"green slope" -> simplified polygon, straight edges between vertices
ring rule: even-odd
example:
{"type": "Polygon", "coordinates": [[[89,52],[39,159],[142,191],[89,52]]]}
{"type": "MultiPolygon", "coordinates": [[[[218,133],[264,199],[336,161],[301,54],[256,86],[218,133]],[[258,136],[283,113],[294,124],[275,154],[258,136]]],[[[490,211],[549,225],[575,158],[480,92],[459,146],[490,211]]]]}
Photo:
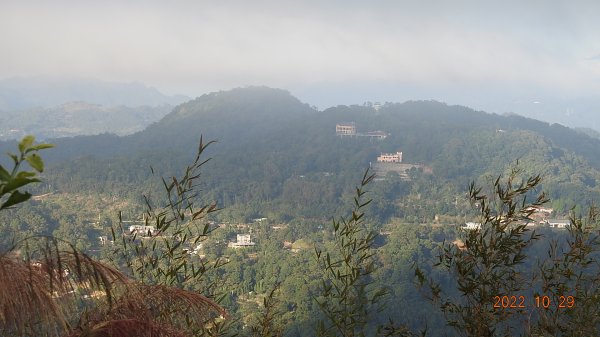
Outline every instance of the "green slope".
{"type": "Polygon", "coordinates": [[[599,180],[600,141],[565,127],[545,123],[517,116],[501,116],[431,101],[408,102],[400,104],[386,104],[378,111],[366,106],[340,106],[321,111],[314,110],[285,91],[263,87],[249,87],[205,95],[179,106],[161,120],[143,131],[127,137],[99,136],[56,140],[57,147],[49,157],[48,181],[57,189],[74,191],[91,186],[102,189],[108,187],[126,190],[129,195],[148,187],[149,166],[164,174],[171,173],[182,167],[194,152],[201,134],[207,140],[217,140],[208,153],[213,159],[206,168],[204,183],[206,196],[220,201],[224,207],[238,206],[250,213],[274,212],[288,218],[299,216],[315,217],[328,215],[342,205],[343,195],[380,152],[402,151],[406,162],[423,164],[433,169],[434,174],[400,183],[404,194],[388,193],[385,198],[392,205],[399,203],[412,193],[426,192],[423,198],[453,200],[462,195],[469,181],[489,178],[505,171],[518,160],[527,173],[545,175],[545,187],[561,209],[567,209],[570,203],[593,199],[600,195],[595,183],[599,180]],[[361,131],[382,130],[390,134],[385,140],[375,141],[364,138],[340,138],[335,135],[335,123],[353,120],[361,131]],[[444,195],[437,194],[435,189],[445,189],[444,195]]]}

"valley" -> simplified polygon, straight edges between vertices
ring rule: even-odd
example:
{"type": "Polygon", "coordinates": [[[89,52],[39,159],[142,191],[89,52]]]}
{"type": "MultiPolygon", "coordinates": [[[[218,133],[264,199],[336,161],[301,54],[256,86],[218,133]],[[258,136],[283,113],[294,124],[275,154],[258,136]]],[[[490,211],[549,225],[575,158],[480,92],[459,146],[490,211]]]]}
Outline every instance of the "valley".
{"type": "MultiPolygon", "coordinates": [[[[480,214],[468,196],[471,181],[488,193],[495,180],[518,168],[522,177],[541,175],[542,179],[535,193],[544,191],[551,200],[544,206],[553,210],[543,219],[568,219],[570,215],[585,212],[588,201],[600,198],[600,141],[568,128],[513,115],[502,116],[432,101],[415,101],[385,104],[374,110],[370,105],[340,106],[318,111],[282,90],[263,87],[249,87],[207,94],[180,105],[158,121],[130,135],[94,135],[49,139],[56,147],[43,153],[46,166],[41,183],[34,187],[32,201],[2,214],[3,245],[29,235],[52,235],[70,241],[78,248],[103,261],[110,261],[119,241],[112,238],[116,228],[126,232],[130,225],[147,226],[135,239],[148,245],[171,236],[155,236],[158,227],[150,221],[147,197],[157,209],[168,204],[160,177],[179,176],[194,157],[200,138],[209,143],[202,155],[206,161],[199,172],[195,202],[220,208],[201,219],[211,235],[202,236],[200,241],[183,247],[192,260],[226,262],[217,270],[206,271],[205,282],[218,282],[221,287],[207,291],[211,297],[222,296],[220,304],[237,318],[236,330],[252,323],[261,302],[276,284],[279,290],[277,309],[281,314],[278,321],[287,336],[309,336],[320,313],[312,298],[319,286],[319,267],[314,248],[332,249],[336,238],[331,221],[347,215],[358,183],[366,171],[377,175],[366,187],[369,204],[364,207],[365,226],[379,235],[373,241],[378,267],[372,276],[377,285],[387,284],[389,305],[382,315],[369,322],[370,327],[384,323],[387,314],[414,330],[426,324],[434,333],[444,330],[444,316],[424,303],[414,287],[414,264],[430,264],[444,242],[460,242],[465,224],[480,222],[480,214]],[[341,130],[342,121],[352,121],[363,133],[341,130]],[[386,137],[369,137],[376,130],[386,137]]],[[[535,228],[549,238],[560,238],[568,232],[549,223],[535,228]]],[[[526,266],[534,266],[534,259],[545,254],[542,241],[532,246],[526,266]]],[[[443,274],[431,268],[431,276],[449,286],[443,274]]],[[[205,283],[187,285],[192,289],[205,289],[205,283]]],[[[10,148],[11,142],[4,142],[2,148],[10,148]]]]}

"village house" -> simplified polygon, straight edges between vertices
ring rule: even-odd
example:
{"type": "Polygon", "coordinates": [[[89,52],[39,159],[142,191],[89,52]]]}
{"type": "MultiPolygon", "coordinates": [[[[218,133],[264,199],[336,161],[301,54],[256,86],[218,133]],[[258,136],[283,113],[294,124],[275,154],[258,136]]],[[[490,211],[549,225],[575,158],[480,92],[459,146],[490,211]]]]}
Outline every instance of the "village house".
{"type": "Polygon", "coordinates": [[[553,209],[539,206],[531,206],[526,209],[526,211],[530,211],[534,213],[531,214],[531,218],[533,218],[537,220],[544,220],[548,218],[553,212],[553,209]]]}
{"type": "Polygon", "coordinates": [[[553,219],[549,219],[545,221],[547,225],[552,228],[565,229],[570,225],[570,220],[566,219],[567,220],[553,219]]]}
{"type": "Polygon", "coordinates": [[[251,241],[251,235],[249,234],[237,234],[236,242],[230,242],[228,243],[228,247],[233,248],[239,248],[250,247],[255,246],[255,243],[251,241]]]}
{"type": "Polygon", "coordinates": [[[151,236],[155,236],[158,234],[158,230],[153,226],[137,225],[131,225],[133,226],[129,226],[129,234],[131,235],[146,236],[150,237],[151,236]]]}
{"type": "Polygon", "coordinates": [[[277,225],[273,225],[270,227],[274,230],[277,230],[285,228],[287,228],[287,225],[285,224],[275,224],[277,225]]]}
{"type": "Polygon", "coordinates": [[[465,225],[461,227],[462,229],[467,230],[477,230],[481,229],[481,223],[470,222],[466,222],[465,225]]]}

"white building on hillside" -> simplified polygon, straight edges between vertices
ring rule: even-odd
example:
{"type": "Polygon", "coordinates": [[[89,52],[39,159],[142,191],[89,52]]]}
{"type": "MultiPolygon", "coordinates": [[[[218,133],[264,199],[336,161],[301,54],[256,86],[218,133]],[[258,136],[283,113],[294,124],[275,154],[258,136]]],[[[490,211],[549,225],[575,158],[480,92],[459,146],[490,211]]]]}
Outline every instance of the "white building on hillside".
{"type": "Polygon", "coordinates": [[[129,231],[131,235],[136,234],[134,235],[143,236],[153,236],[157,235],[158,231],[156,230],[154,226],[136,225],[131,225],[133,226],[129,226],[129,231]]]}
{"type": "Polygon", "coordinates": [[[356,126],[354,122],[349,122],[351,123],[341,123],[336,125],[336,135],[344,136],[345,135],[352,136],[357,134],[356,126]]]}
{"type": "Polygon", "coordinates": [[[395,153],[381,153],[381,155],[377,157],[377,162],[386,163],[401,163],[402,161],[402,152],[397,152],[395,153]]]}
{"type": "Polygon", "coordinates": [[[237,234],[237,238],[236,242],[230,242],[228,243],[228,247],[232,248],[236,248],[249,247],[255,246],[255,243],[251,241],[251,236],[250,234],[246,234],[242,235],[243,234],[237,234]]]}
{"type": "Polygon", "coordinates": [[[481,223],[469,222],[468,222],[462,227],[461,227],[462,229],[467,230],[477,230],[481,229],[481,223]]]}
{"type": "Polygon", "coordinates": [[[547,223],[549,227],[554,228],[566,229],[571,224],[570,220],[567,220],[549,219],[545,222],[547,223]]]}

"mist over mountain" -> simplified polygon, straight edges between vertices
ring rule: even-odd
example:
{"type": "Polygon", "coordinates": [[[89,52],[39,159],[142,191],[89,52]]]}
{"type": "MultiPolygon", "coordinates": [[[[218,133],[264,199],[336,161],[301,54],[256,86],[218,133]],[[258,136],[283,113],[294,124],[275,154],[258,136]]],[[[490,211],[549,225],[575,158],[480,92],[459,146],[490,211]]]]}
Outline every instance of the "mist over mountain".
{"type": "MultiPolygon", "coordinates": [[[[474,182],[485,190],[497,179],[518,167],[522,177],[540,175],[542,180],[536,192],[544,191],[550,199],[545,209],[553,219],[564,222],[572,211],[582,213],[589,200],[600,200],[600,140],[581,131],[512,114],[500,115],[430,100],[331,107],[322,111],[315,109],[284,90],[265,87],[246,87],[206,94],[176,107],[169,113],[143,130],[124,136],[106,134],[49,139],[56,147],[42,152],[46,166],[31,203],[13,211],[1,224],[6,232],[50,234],[66,239],[89,251],[99,252],[103,249],[99,239],[111,235],[111,224],[142,222],[146,199],[157,205],[165,202],[161,176],[169,183],[172,176],[181,176],[186,167],[195,157],[200,138],[205,142],[215,140],[202,155],[205,162],[195,183],[198,200],[203,204],[215,202],[221,209],[207,217],[220,227],[199,246],[205,256],[226,256],[231,262],[219,278],[234,277],[236,290],[227,292],[229,299],[223,304],[231,313],[246,317],[256,309],[236,305],[253,292],[265,291],[261,282],[273,275],[272,268],[281,268],[282,291],[290,318],[288,336],[309,336],[314,318],[320,316],[307,292],[313,286],[305,284],[307,271],[314,270],[314,247],[331,243],[331,219],[346,214],[356,192],[354,187],[368,168],[376,179],[366,186],[369,203],[365,207],[365,221],[377,234],[378,270],[373,279],[391,288],[390,302],[406,304],[387,307],[385,317],[400,317],[415,330],[422,326],[422,317],[429,317],[432,335],[443,335],[447,329],[440,314],[423,306],[423,300],[414,289],[414,264],[435,259],[438,246],[444,242],[454,242],[461,232],[459,226],[480,216],[467,197],[470,183],[474,182]],[[254,244],[250,247],[235,250],[228,245],[242,234],[248,235],[254,244]],[[383,153],[394,154],[402,152],[402,162],[382,164],[377,158],[383,153]],[[353,123],[357,131],[349,135],[336,135],[336,125],[353,123]]],[[[546,253],[543,239],[529,251],[530,259],[523,268],[532,269],[546,253]]],[[[544,233],[550,240],[566,234],[566,230],[551,228],[540,221],[535,233],[544,233]]],[[[1,150],[14,150],[16,143],[0,142],[1,150]]],[[[88,106],[82,103],[64,105],[74,111],[88,106]]]]}
{"type": "MultiPolygon", "coordinates": [[[[568,206],[580,201],[600,198],[600,140],[561,125],[547,123],[515,115],[498,115],[433,101],[410,101],[403,103],[388,103],[376,108],[370,105],[339,106],[320,111],[312,108],[283,90],[264,87],[247,87],[207,94],[179,106],[159,121],[139,132],[122,138],[114,135],[84,136],[51,140],[58,146],[45,154],[48,164],[48,181],[56,190],[69,191],[92,189],[119,195],[140,195],[149,180],[150,166],[161,175],[174,174],[192,158],[201,135],[205,141],[216,140],[205,155],[212,158],[205,171],[203,182],[207,196],[229,209],[247,209],[246,214],[258,215],[267,212],[282,220],[305,216],[322,217],[341,207],[346,188],[353,185],[360,173],[377,161],[377,156],[383,153],[403,152],[405,163],[417,165],[432,172],[415,171],[410,183],[404,182],[405,188],[423,188],[422,198],[430,198],[441,210],[451,208],[456,198],[462,195],[470,182],[501,174],[518,163],[527,174],[542,174],[545,186],[557,208],[566,213],[568,206]],[[365,137],[340,137],[335,134],[336,123],[354,122],[359,132],[384,131],[388,136],[381,140],[365,137]],[[444,196],[437,195],[437,190],[444,190],[444,196]]],[[[387,211],[375,212],[384,219],[395,214],[400,196],[393,194],[383,199],[387,211]]]]}
{"type": "Polygon", "coordinates": [[[0,139],[4,140],[20,138],[27,134],[33,134],[41,139],[112,133],[119,135],[126,135],[142,130],[152,123],[157,121],[171,111],[174,106],[190,99],[184,95],[167,96],[155,89],[139,83],[126,83],[108,82],[92,79],[67,79],[43,77],[24,78],[23,77],[0,80],[0,139]]]}
{"type": "Polygon", "coordinates": [[[593,129],[598,132],[600,129],[600,100],[594,97],[589,97],[573,99],[562,99],[548,96],[541,98],[535,96],[527,100],[523,100],[507,104],[505,111],[514,112],[524,116],[553,123],[557,123],[571,127],[585,127],[593,129]]]}
{"type": "Polygon", "coordinates": [[[519,86],[515,87],[506,83],[486,82],[485,86],[458,87],[438,86],[428,83],[423,85],[407,84],[386,84],[371,82],[349,83],[321,83],[308,87],[293,88],[292,92],[304,100],[321,108],[325,108],[339,104],[361,104],[366,101],[393,102],[412,100],[428,100],[432,99],[445,102],[451,105],[459,105],[468,106],[474,109],[499,114],[516,114],[542,121],[549,123],[557,123],[571,127],[588,127],[600,132],[600,101],[595,95],[583,94],[573,97],[569,97],[537,88],[519,86]]]}
{"type": "Polygon", "coordinates": [[[0,1],[0,332],[0,336],[35,336],[74,337],[116,335],[329,337],[334,336],[600,336],[600,127],[600,1],[247,1],[0,1]]]}
{"type": "Polygon", "coordinates": [[[92,79],[73,78],[69,79],[46,77],[16,77],[8,79],[0,80],[0,111],[22,110],[41,107],[46,108],[54,107],[68,102],[81,101],[92,104],[97,104],[107,106],[118,106],[123,105],[133,107],[144,106],[176,105],[190,99],[182,95],[171,96],[165,95],[156,89],[139,83],[130,83],[108,82],[92,79]]]}
{"type": "Polygon", "coordinates": [[[142,130],[152,123],[157,121],[171,111],[173,106],[165,104],[158,106],[139,106],[135,107],[119,106],[107,106],[80,102],[68,102],[52,108],[32,108],[24,110],[9,111],[0,113],[0,139],[6,140],[11,139],[19,139],[28,134],[34,135],[41,140],[51,138],[69,137],[81,135],[91,135],[105,133],[113,133],[121,136],[131,134],[142,130]]]}

